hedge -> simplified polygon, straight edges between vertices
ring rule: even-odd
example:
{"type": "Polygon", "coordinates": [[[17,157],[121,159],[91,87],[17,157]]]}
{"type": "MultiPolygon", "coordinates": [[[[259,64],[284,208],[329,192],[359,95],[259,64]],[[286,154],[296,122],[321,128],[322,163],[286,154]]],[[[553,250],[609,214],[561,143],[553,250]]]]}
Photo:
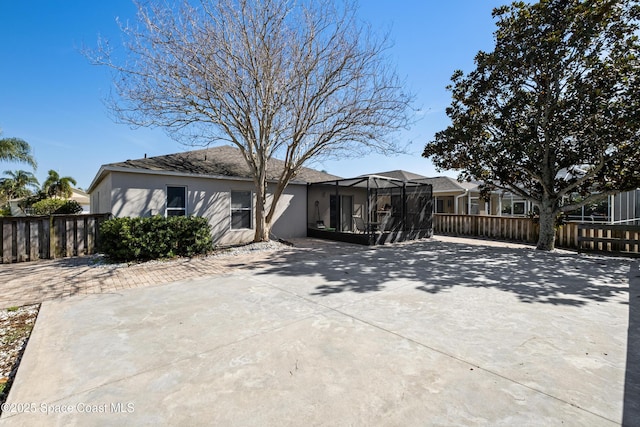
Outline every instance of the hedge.
{"type": "Polygon", "coordinates": [[[78,202],[74,200],[70,200],[51,198],[46,198],[34,203],[30,206],[33,214],[38,215],[65,214],[79,214],[83,209],[78,202]]]}
{"type": "Polygon", "coordinates": [[[166,218],[158,215],[153,217],[141,218],[132,218],[128,217],[111,219],[103,222],[100,227],[100,251],[110,259],[116,261],[139,261],[182,256],[192,256],[206,253],[212,250],[213,246],[210,226],[205,218],[199,217],[187,217],[175,216],[166,218]]]}

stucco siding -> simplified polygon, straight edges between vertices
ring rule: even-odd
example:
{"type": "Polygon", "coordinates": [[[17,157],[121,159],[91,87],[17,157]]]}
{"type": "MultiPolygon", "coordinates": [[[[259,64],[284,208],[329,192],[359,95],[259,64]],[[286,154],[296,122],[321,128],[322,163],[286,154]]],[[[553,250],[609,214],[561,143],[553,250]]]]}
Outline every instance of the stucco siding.
{"type": "MultiPolygon", "coordinates": [[[[255,230],[255,205],[256,201],[253,182],[245,180],[201,178],[119,172],[111,172],[108,176],[112,182],[111,198],[112,214],[117,217],[128,217],[166,215],[166,190],[168,186],[179,186],[186,187],[186,209],[187,215],[201,216],[207,218],[212,228],[212,234],[215,244],[224,245],[248,242],[253,239],[255,230]],[[231,229],[231,191],[252,191],[251,229],[231,229]]],[[[306,185],[290,185],[282,196],[272,226],[273,237],[283,238],[302,237],[306,236],[306,185]]],[[[268,196],[267,209],[272,199],[268,196]]]]}
{"type": "MultiPolygon", "coordinates": [[[[296,237],[305,237],[307,232],[307,226],[306,222],[307,212],[307,189],[306,185],[289,185],[280,199],[277,208],[274,222],[272,225],[272,233],[274,237],[286,239],[296,237]]],[[[270,206],[272,198],[268,197],[268,205],[270,206]]]]}
{"type": "Polygon", "coordinates": [[[166,185],[185,185],[183,184],[177,184],[175,177],[165,177],[127,173],[112,173],[112,214],[117,217],[143,217],[157,215],[157,214],[164,215],[166,206],[166,185]]]}
{"type": "Polygon", "coordinates": [[[112,213],[111,196],[112,187],[111,180],[111,176],[109,173],[96,187],[90,195],[90,213],[94,214],[103,213],[112,213]]]}

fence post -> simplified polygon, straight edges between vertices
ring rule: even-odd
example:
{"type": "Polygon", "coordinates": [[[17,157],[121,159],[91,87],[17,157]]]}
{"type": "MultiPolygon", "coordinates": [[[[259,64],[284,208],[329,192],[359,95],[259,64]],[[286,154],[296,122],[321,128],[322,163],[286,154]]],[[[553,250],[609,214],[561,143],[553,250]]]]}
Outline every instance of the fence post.
{"type": "Polygon", "coordinates": [[[29,253],[29,257],[30,261],[38,260],[39,256],[40,250],[40,245],[39,222],[41,222],[37,220],[35,221],[30,221],[30,230],[29,253]]]}
{"type": "Polygon", "coordinates": [[[75,255],[75,248],[76,244],[75,233],[75,226],[78,222],[73,218],[65,217],[64,220],[66,235],[66,243],[64,251],[65,251],[65,257],[70,257],[75,255]]]}
{"type": "Polygon", "coordinates": [[[578,225],[577,236],[577,246],[576,248],[578,253],[581,253],[582,245],[582,234],[583,230],[581,225],[578,225]]]}
{"type": "Polygon", "coordinates": [[[23,262],[27,260],[27,252],[26,243],[28,236],[27,230],[28,226],[27,220],[16,220],[16,242],[17,250],[16,254],[17,262],[23,262]]]}
{"type": "Polygon", "coordinates": [[[2,263],[12,263],[12,226],[11,222],[7,221],[2,221],[2,231],[3,235],[2,244],[3,249],[2,254],[2,263]]]}
{"type": "Polygon", "coordinates": [[[80,217],[78,221],[76,218],[76,238],[77,256],[81,256],[86,254],[86,248],[85,244],[87,231],[86,226],[86,222],[87,222],[85,217],[80,217]]]}
{"type": "Polygon", "coordinates": [[[56,246],[57,242],[55,228],[55,224],[53,215],[49,215],[49,256],[50,259],[55,259],[57,254],[56,253],[56,246]]]}

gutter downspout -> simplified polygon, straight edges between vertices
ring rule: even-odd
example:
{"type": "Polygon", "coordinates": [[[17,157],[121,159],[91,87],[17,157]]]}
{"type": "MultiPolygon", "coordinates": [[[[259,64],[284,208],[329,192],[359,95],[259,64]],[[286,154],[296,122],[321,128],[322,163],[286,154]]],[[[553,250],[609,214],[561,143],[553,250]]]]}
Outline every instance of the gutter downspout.
{"type": "Polygon", "coordinates": [[[455,195],[454,204],[455,214],[459,214],[459,199],[463,197],[467,196],[468,191],[469,193],[468,189],[465,189],[463,194],[456,196],[455,195]]]}
{"type": "Polygon", "coordinates": [[[610,195],[608,199],[609,217],[609,224],[614,224],[615,222],[615,195],[610,195]]]}

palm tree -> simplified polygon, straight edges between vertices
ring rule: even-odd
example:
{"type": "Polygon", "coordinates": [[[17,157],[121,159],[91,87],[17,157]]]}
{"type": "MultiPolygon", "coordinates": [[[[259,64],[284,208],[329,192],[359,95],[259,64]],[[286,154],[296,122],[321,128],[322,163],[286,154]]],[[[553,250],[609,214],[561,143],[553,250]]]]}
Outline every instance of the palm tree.
{"type": "Polygon", "coordinates": [[[38,190],[39,182],[33,173],[21,170],[15,171],[5,171],[4,174],[9,176],[9,178],[5,178],[0,185],[1,190],[7,199],[25,197],[34,193],[28,188],[31,187],[36,191],[38,190]]]}
{"type": "Polygon", "coordinates": [[[42,186],[42,190],[50,197],[69,198],[72,194],[72,185],[78,185],[75,179],[71,177],[61,177],[57,171],[53,170],[49,170],[47,179],[45,181],[42,186]]]}
{"type": "Polygon", "coordinates": [[[12,198],[13,190],[13,183],[9,179],[5,178],[0,178],[0,205],[2,205],[12,198]]]}
{"type": "Polygon", "coordinates": [[[0,138],[0,161],[13,161],[26,163],[30,165],[35,169],[37,166],[36,162],[32,154],[30,145],[24,140],[17,138],[0,138]]]}

